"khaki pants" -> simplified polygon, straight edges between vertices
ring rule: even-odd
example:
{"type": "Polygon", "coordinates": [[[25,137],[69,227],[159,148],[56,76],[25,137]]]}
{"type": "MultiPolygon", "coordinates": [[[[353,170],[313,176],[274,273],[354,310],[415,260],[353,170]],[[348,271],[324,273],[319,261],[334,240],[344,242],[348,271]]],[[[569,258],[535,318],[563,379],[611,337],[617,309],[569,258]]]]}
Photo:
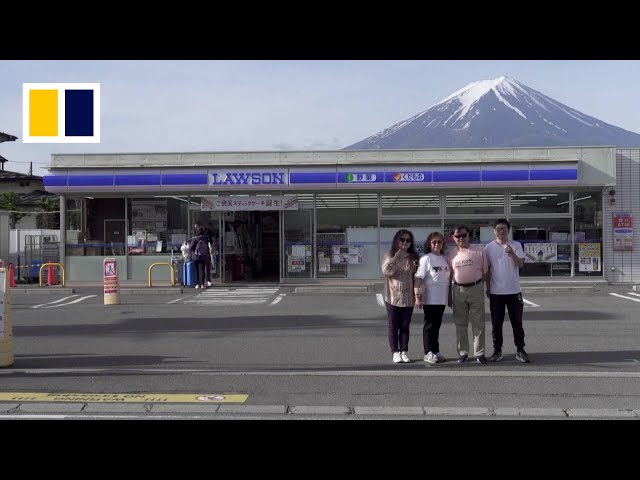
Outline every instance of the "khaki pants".
{"type": "Polygon", "coordinates": [[[468,354],[469,350],[468,325],[471,323],[473,338],[474,356],[484,355],[485,350],[484,283],[480,283],[470,287],[461,287],[452,283],[453,311],[453,316],[456,329],[456,334],[458,354],[468,354]]]}

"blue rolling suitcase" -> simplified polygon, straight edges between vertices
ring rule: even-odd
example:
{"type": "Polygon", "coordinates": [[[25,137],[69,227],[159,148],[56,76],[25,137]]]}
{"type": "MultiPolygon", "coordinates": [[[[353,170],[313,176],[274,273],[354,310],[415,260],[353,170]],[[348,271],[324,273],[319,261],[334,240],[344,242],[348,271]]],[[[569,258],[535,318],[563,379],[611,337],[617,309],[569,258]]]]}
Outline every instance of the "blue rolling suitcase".
{"type": "Polygon", "coordinates": [[[195,287],[195,273],[194,264],[191,260],[183,263],[183,285],[186,287],[195,287]]]}

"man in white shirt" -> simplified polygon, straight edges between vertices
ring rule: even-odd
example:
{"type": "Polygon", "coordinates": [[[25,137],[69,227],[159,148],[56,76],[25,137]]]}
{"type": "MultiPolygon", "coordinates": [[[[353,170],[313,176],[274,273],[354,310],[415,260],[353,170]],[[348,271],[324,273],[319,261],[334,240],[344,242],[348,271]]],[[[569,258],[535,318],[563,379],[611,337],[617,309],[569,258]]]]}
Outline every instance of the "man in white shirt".
{"type": "Polygon", "coordinates": [[[494,354],[489,358],[489,362],[497,362],[503,359],[502,352],[503,339],[502,330],[505,314],[505,307],[507,308],[513,332],[514,341],[516,348],[516,360],[525,363],[529,363],[529,355],[525,352],[524,331],[522,322],[523,310],[523,303],[519,275],[519,270],[524,264],[524,253],[520,243],[509,239],[510,222],[502,217],[494,223],[494,234],[496,239],[485,246],[484,251],[487,261],[489,270],[486,277],[486,293],[490,301],[490,309],[492,321],[492,335],[494,347],[494,354]]]}

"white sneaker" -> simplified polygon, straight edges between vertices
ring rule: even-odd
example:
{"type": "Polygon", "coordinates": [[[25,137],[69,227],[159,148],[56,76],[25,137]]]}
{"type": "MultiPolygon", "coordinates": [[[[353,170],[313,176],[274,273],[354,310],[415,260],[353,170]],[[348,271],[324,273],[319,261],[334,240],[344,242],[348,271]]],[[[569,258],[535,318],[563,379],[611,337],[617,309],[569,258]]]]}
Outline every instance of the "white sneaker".
{"type": "Polygon", "coordinates": [[[438,356],[434,353],[430,351],[424,358],[424,361],[431,364],[435,364],[438,363],[438,356]]]}
{"type": "Polygon", "coordinates": [[[408,353],[404,351],[400,353],[400,354],[402,361],[402,362],[406,363],[410,363],[411,361],[409,358],[407,354],[408,353]]]}
{"type": "Polygon", "coordinates": [[[446,358],[439,352],[435,353],[435,354],[438,360],[438,363],[441,363],[446,362],[446,358]]]}
{"type": "Polygon", "coordinates": [[[193,288],[198,289],[201,287],[199,285],[194,285],[196,286],[193,288]]]}
{"type": "Polygon", "coordinates": [[[206,282],[207,287],[211,287],[212,285],[213,284],[209,281],[206,282]]]}
{"type": "Polygon", "coordinates": [[[402,360],[400,352],[393,352],[393,362],[396,363],[400,363],[402,360]]]}

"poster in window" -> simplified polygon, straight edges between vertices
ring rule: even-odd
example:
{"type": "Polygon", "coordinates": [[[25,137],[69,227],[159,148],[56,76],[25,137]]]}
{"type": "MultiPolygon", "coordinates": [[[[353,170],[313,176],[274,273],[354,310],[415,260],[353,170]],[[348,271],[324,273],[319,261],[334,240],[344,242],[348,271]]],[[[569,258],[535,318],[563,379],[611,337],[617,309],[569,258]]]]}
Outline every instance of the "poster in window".
{"type": "Polygon", "coordinates": [[[341,245],[339,246],[332,246],[332,264],[363,264],[363,246],[345,245],[341,245]]]}
{"type": "Polygon", "coordinates": [[[578,243],[579,261],[579,272],[600,272],[602,269],[602,265],[600,253],[600,243],[578,243]]]}
{"type": "Polygon", "coordinates": [[[525,263],[557,263],[557,243],[525,243],[524,245],[525,263]]]}

